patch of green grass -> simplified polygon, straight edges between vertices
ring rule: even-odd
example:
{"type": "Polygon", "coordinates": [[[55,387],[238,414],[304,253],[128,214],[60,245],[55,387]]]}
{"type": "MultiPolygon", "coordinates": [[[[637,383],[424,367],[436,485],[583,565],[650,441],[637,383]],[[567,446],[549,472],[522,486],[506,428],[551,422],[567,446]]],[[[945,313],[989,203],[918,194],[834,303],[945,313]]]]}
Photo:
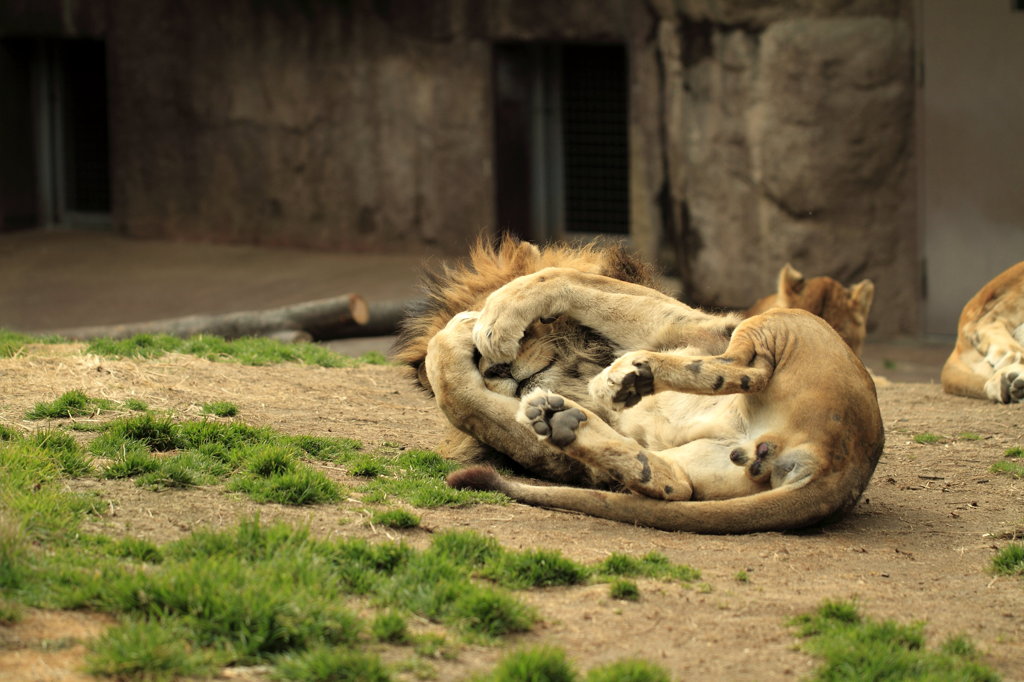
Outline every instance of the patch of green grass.
{"type": "Polygon", "coordinates": [[[442,621],[452,625],[468,635],[471,639],[488,641],[508,635],[529,631],[532,627],[537,617],[534,609],[510,594],[469,583],[465,591],[459,594],[442,617],[442,621]]]}
{"type": "Polygon", "coordinates": [[[140,334],[125,340],[95,339],[88,345],[86,352],[107,357],[154,358],[170,353],[179,353],[193,355],[214,361],[229,361],[258,366],[291,362],[328,367],[351,367],[369,364],[387,364],[387,359],[381,354],[373,351],[356,358],[341,355],[313,343],[302,343],[288,344],[262,337],[247,337],[229,341],[217,336],[199,335],[184,339],[166,335],[154,335],[140,334]]]}
{"type": "Polygon", "coordinates": [[[645,577],[659,579],[669,579],[689,583],[699,579],[701,575],[697,569],[681,564],[673,564],[663,554],[652,552],[640,558],[614,553],[594,567],[595,573],[604,575],[626,577],[645,577]]]}
{"type": "Polygon", "coordinates": [[[126,410],[142,412],[148,411],[148,404],[141,400],[133,398],[130,398],[123,401],[122,406],[126,410]]]}
{"type": "Polygon", "coordinates": [[[1012,543],[1000,549],[992,561],[992,568],[995,573],[1003,575],[1024,575],[1024,544],[1012,543]]]}
{"type": "Polygon", "coordinates": [[[0,442],[8,442],[18,440],[21,438],[20,433],[14,429],[0,424],[0,442]]]}
{"type": "Polygon", "coordinates": [[[420,518],[416,515],[403,509],[392,509],[388,510],[376,511],[372,514],[370,521],[372,524],[397,529],[404,529],[415,528],[420,525],[420,518]]]}
{"type": "Polygon", "coordinates": [[[239,408],[233,403],[225,401],[217,401],[203,404],[202,409],[202,414],[208,414],[220,417],[232,417],[237,416],[239,412],[239,408]]]}
{"type": "Polygon", "coordinates": [[[634,659],[627,659],[589,670],[585,682],[670,682],[670,676],[665,669],[650,662],[634,659]]]}
{"type": "Polygon", "coordinates": [[[27,441],[49,453],[64,475],[70,477],[81,477],[92,473],[93,469],[92,459],[81,447],[74,438],[64,431],[57,429],[47,429],[33,434],[27,441]]]}
{"type": "Polygon", "coordinates": [[[368,478],[375,478],[389,473],[389,467],[385,459],[377,455],[366,454],[354,458],[347,462],[347,469],[350,475],[368,478]]]}
{"type": "Polygon", "coordinates": [[[257,501],[290,504],[313,504],[341,500],[342,489],[325,476],[299,461],[303,457],[345,464],[351,472],[375,478],[362,487],[367,503],[384,503],[399,499],[419,507],[508,502],[506,497],[497,493],[453,490],[444,483],[444,477],[459,466],[430,451],[412,450],[395,453],[366,453],[360,441],[344,438],[281,435],[270,429],[204,419],[176,423],[172,418],[147,412],[110,421],[88,447],[94,456],[109,460],[101,475],[107,478],[135,478],[139,485],[155,488],[209,485],[229,477],[228,488],[248,495],[257,501]],[[152,452],[169,454],[155,457],[152,452]]]}
{"type": "Polygon", "coordinates": [[[321,504],[340,500],[342,496],[342,489],[322,473],[304,466],[278,473],[273,473],[265,476],[257,474],[235,477],[228,482],[227,489],[231,491],[243,492],[257,502],[297,505],[321,504]]]}
{"type": "Polygon", "coordinates": [[[97,410],[91,399],[79,390],[73,390],[64,393],[53,401],[36,403],[34,407],[26,413],[25,418],[30,420],[51,419],[61,419],[95,414],[97,410]]]}
{"type": "Polygon", "coordinates": [[[460,464],[445,459],[433,451],[407,450],[386,461],[387,473],[378,475],[361,488],[365,495],[364,500],[369,503],[385,503],[396,497],[417,507],[430,508],[442,506],[458,506],[479,503],[506,504],[509,498],[499,493],[452,489],[443,482],[446,475],[459,468],[460,464]]]}
{"type": "Polygon", "coordinates": [[[748,572],[744,570],[740,570],[734,576],[736,581],[742,583],[749,583],[750,579],[748,572]]]}
{"type": "MultiPolygon", "coordinates": [[[[548,646],[541,646],[511,652],[503,657],[491,674],[474,679],[489,682],[578,682],[581,678],[563,650],[548,646]]],[[[657,665],[640,660],[625,659],[607,665],[596,667],[590,670],[583,679],[587,682],[667,682],[671,679],[667,671],[657,665]]]]}
{"type": "Polygon", "coordinates": [[[276,666],[271,679],[291,682],[388,682],[393,678],[377,655],[358,651],[321,646],[313,649],[284,655],[276,659],[276,666]]]}
{"type": "Polygon", "coordinates": [[[13,357],[20,353],[25,345],[37,343],[46,344],[66,343],[67,339],[54,335],[33,336],[10,331],[4,329],[0,329],[0,357],[4,358],[13,357]]]}
{"type": "Polygon", "coordinates": [[[611,598],[618,600],[633,601],[639,600],[639,588],[635,581],[619,578],[611,580],[609,587],[611,598]]]}
{"type": "Polygon", "coordinates": [[[563,650],[547,646],[519,650],[506,655],[499,663],[491,675],[487,678],[488,682],[576,682],[578,678],[576,671],[568,660],[563,650]]]}
{"type": "Polygon", "coordinates": [[[205,651],[195,652],[187,641],[188,632],[186,628],[158,621],[137,620],[111,629],[89,645],[90,651],[86,663],[86,670],[92,674],[119,679],[170,680],[185,677],[213,677],[218,665],[216,659],[205,651]]]}
{"type": "Polygon", "coordinates": [[[13,522],[31,539],[38,540],[73,537],[83,516],[99,512],[103,507],[97,497],[63,491],[60,481],[62,474],[61,466],[51,453],[26,439],[14,441],[0,441],[0,510],[6,510],[13,522]]]}
{"type": "Polygon", "coordinates": [[[343,437],[324,437],[301,435],[299,436],[281,436],[282,441],[296,446],[310,457],[317,460],[342,462],[359,455],[363,446],[361,442],[357,440],[343,437]]]}
{"type": "Polygon", "coordinates": [[[944,440],[944,436],[926,432],[925,433],[915,434],[912,439],[917,443],[922,444],[933,444],[941,442],[944,440]]]}
{"type": "Polygon", "coordinates": [[[1003,459],[993,464],[991,468],[994,473],[1003,473],[1016,478],[1024,478],[1024,447],[1009,447],[1006,453],[1002,454],[1003,459]]]}
{"type": "Polygon", "coordinates": [[[958,439],[966,441],[976,441],[981,440],[981,436],[979,434],[971,432],[964,432],[957,435],[958,439]]]}
{"type": "Polygon", "coordinates": [[[484,577],[488,578],[505,587],[512,589],[521,589],[582,584],[588,578],[589,572],[585,567],[564,557],[559,552],[548,550],[528,550],[520,552],[503,552],[486,563],[480,573],[484,577]]]}
{"type": "Polygon", "coordinates": [[[51,402],[39,402],[30,410],[26,413],[25,418],[30,420],[53,419],[65,419],[77,417],[95,416],[103,412],[120,410],[139,411],[146,411],[149,407],[143,402],[136,399],[129,399],[121,403],[103,398],[91,398],[79,389],[66,392],[51,402]]]}
{"type": "MultiPolygon", "coordinates": [[[[115,479],[130,478],[156,472],[160,469],[160,460],[156,457],[141,443],[130,441],[122,441],[122,448],[108,457],[110,461],[100,474],[102,478],[115,479]]],[[[104,450],[104,456],[108,452],[104,450]]]]}
{"type": "Polygon", "coordinates": [[[14,517],[0,508],[0,589],[0,593],[19,587],[30,572],[28,561],[28,539],[23,529],[14,517]]]}
{"type": "Polygon", "coordinates": [[[149,413],[114,420],[110,422],[102,434],[92,441],[89,449],[98,456],[110,457],[125,449],[126,444],[130,443],[142,446],[149,450],[165,452],[178,448],[177,428],[173,420],[168,416],[159,417],[149,413]]]}
{"type": "Polygon", "coordinates": [[[133,559],[147,563],[160,563],[163,559],[163,554],[159,547],[150,541],[142,539],[130,537],[126,537],[115,543],[112,553],[115,556],[133,559]]]}
{"type": "Polygon", "coordinates": [[[371,632],[375,640],[388,643],[397,644],[408,643],[412,640],[405,617],[393,609],[378,613],[371,624],[371,632]]]}
{"type": "Polygon", "coordinates": [[[1024,460],[1020,460],[1024,455],[1024,451],[1020,448],[1009,448],[1004,455],[1004,459],[996,462],[991,465],[991,471],[1008,475],[1014,478],[1019,479],[1024,478],[1024,460]]]}
{"type": "MultiPolygon", "coordinates": [[[[541,580],[531,576],[525,584],[546,584],[568,566],[575,581],[585,570],[552,554],[507,552],[491,538],[468,532],[440,533],[426,551],[416,551],[401,544],[353,539],[318,540],[306,529],[248,521],[229,532],[201,531],[163,547],[135,538],[116,540],[82,534],[75,528],[88,509],[67,501],[78,499],[61,489],[59,469],[45,450],[23,439],[0,445],[0,495],[4,499],[34,500],[50,492],[59,493],[68,515],[39,515],[35,506],[4,505],[3,514],[11,523],[0,523],[0,576],[5,596],[0,618],[16,618],[22,603],[51,608],[85,608],[119,615],[121,624],[89,644],[88,669],[95,674],[120,678],[159,679],[212,676],[220,667],[234,665],[270,665],[270,675],[282,679],[341,679],[357,670],[364,680],[389,673],[366,648],[373,642],[414,645],[415,650],[443,656],[450,649],[443,636],[413,636],[407,631],[406,614],[412,613],[440,624],[470,641],[487,642],[533,628],[537,613],[513,594],[478,581],[489,565],[519,567],[529,577],[540,566],[541,580]],[[60,528],[63,540],[37,552],[32,543],[47,536],[42,523],[60,528]],[[349,609],[347,597],[361,595],[360,608],[377,610],[366,622],[349,609]]],[[[291,469],[293,448],[239,460],[249,475],[267,474],[270,479],[291,469]]]]}
{"type": "Polygon", "coordinates": [[[465,531],[449,530],[435,535],[430,548],[428,552],[454,564],[470,568],[479,568],[501,556],[505,551],[495,539],[472,531],[465,531]]]}
{"type": "Polygon", "coordinates": [[[963,637],[950,640],[937,650],[926,650],[922,622],[904,626],[891,621],[876,622],[865,620],[851,602],[825,602],[816,612],[798,617],[792,621],[800,637],[805,639],[804,648],[824,660],[824,665],[815,673],[815,680],[936,680],[993,681],[999,679],[997,675],[976,661],[973,649],[963,637]]]}

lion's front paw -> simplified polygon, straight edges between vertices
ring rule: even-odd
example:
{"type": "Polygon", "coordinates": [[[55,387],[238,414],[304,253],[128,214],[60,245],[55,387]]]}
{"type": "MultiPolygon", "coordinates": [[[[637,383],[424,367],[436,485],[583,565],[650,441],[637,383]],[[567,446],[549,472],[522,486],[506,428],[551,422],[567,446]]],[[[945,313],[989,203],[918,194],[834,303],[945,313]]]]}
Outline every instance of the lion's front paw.
{"type": "Polygon", "coordinates": [[[1024,364],[1017,363],[996,371],[992,377],[985,383],[985,391],[989,398],[995,402],[1006,404],[1024,402],[1024,364]]]}
{"type": "Polygon", "coordinates": [[[622,356],[591,380],[589,390],[592,397],[601,403],[616,409],[635,406],[643,397],[654,393],[654,374],[646,352],[631,352],[622,356]]]}
{"type": "Polygon", "coordinates": [[[512,362],[518,355],[520,343],[528,325],[528,321],[520,321],[514,314],[499,315],[496,311],[501,305],[489,305],[476,321],[472,331],[473,343],[485,358],[495,363],[501,363],[512,362]]]}
{"type": "Polygon", "coordinates": [[[579,425],[588,419],[584,412],[558,395],[544,392],[535,392],[523,398],[518,416],[519,421],[531,427],[540,439],[548,439],[555,447],[563,448],[575,441],[579,425]]]}

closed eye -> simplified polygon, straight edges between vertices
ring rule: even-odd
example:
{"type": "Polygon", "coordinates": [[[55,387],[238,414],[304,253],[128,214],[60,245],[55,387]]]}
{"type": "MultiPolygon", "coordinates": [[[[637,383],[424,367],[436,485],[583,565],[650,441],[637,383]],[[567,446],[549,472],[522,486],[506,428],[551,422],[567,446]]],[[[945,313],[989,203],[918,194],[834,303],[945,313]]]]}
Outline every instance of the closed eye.
{"type": "Polygon", "coordinates": [[[483,374],[484,378],[491,379],[511,379],[512,377],[510,363],[501,363],[499,364],[493,365],[485,370],[483,374]]]}

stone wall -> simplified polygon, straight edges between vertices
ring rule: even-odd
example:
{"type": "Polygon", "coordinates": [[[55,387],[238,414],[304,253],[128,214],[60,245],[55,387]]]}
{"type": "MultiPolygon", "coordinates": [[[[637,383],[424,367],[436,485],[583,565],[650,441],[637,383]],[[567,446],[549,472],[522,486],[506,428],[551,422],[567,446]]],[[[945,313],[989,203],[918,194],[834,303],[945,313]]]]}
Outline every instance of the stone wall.
{"type": "Polygon", "coordinates": [[[914,332],[919,326],[920,282],[915,209],[912,30],[906,1],[831,2],[807,0],[803,3],[683,0],[656,4],[658,26],[653,41],[664,60],[684,67],[664,70],[662,94],[667,106],[662,138],[668,178],[662,237],[670,261],[678,261],[686,298],[709,306],[746,307],[756,292],[772,292],[778,269],[788,260],[808,275],[827,274],[848,283],[870,276],[878,288],[871,322],[879,334],[914,332]]]}
{"type": "Polygon", "coordinates": [[[114,192],[118,223],[131,235],[366,250],[464,249],[467,239],[492,221],[488,85],[489,44],[481,37],[450,38],[449,16],[433,22],[372,2],[220,0],[216,3],[198,2],[113,0],[108,38],[111,68],[114,192]]]}

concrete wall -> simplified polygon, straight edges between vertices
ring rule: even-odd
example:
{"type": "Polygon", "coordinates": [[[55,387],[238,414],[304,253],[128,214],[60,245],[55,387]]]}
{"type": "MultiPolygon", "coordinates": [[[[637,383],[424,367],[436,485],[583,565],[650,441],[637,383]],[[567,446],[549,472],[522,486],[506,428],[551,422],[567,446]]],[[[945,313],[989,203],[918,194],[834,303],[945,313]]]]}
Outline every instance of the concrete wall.
{"type": "Polygon", "coordinates": [[[922,5],[920,29],[925,85],[921,104],[922,150],[922,182],[921,211],[924,236],[928,292],[925,329],[929,334],[954,335],[962,307],[985,283],[1010,266],[1024,259],[1024,80],[1024,12],[1001,0],[978,0],[967,4],[951,0],[930,0],[922,5]]]}

